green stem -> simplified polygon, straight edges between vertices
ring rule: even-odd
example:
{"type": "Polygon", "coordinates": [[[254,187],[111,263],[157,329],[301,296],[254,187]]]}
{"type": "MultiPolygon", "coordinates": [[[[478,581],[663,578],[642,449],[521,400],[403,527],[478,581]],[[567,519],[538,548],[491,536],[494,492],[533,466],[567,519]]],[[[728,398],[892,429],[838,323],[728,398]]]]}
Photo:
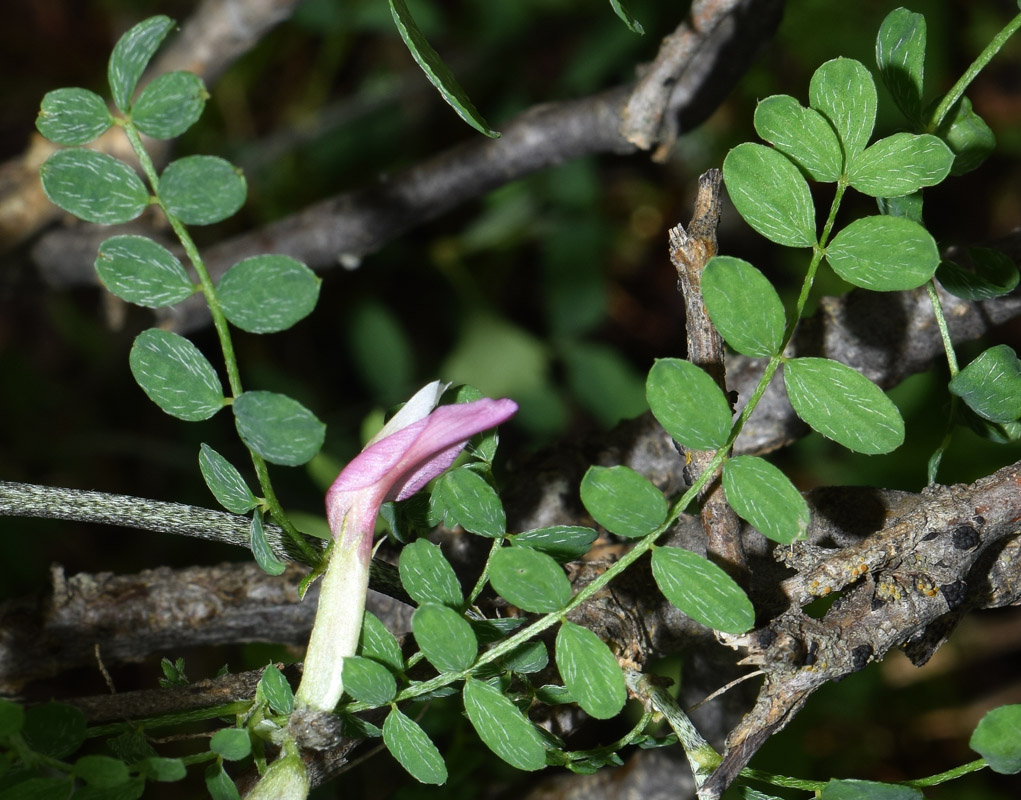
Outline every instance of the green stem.
{"type": "MultiPolygon", "coordinates": [[[[239,397],[243,392],[239,369],[227,319],[220,303],[210,274],[194,242],[183,223],[167,208],[158,192],[159,179],[154,165],[145,148],[138,131],[130,120],[124,120],[122,126],[128,139],[153,190],[156,201],[164,213],[181,244],[199,279],[199,286],[208,305],[221,348],[232,399],[239,397]]],[[[265,460],[249,448],[251,459],[267,508],[275,522],[284,530],[311,564],[317,564],[322,555],[308,544],[289,520],[274,491],[265,460]]]]}
{"type": "Polygon", "coordinates": [[[964,764],[941,773],[924,778],[906,781],[902,782],[906,785],[915,788],[920,788],[937,785],[966,775],[984,768],[987,766],[987,762],[983,757],[976,760],[964,764]]]}
{"type": "Polygon", "coordinates": [[[994,37],[945,96],[934,112],[926,130],[932,132],[939,128],[945,117],[962,96],[969,85],[1000,50],[1006,42],[1021,26],[1021,14],[1018,14],[994,37]]]}
{"type": "Polygon", "coordinates": [[[494,540],[480,575],[467,600],[466,606],[471,607],[483,590],[488,580],[488,575],[492,559],[503,544],[505,537],[501,536],[494,540]]]}
{"type": "Polygon", "coordinates": [[[926,289],[931,303],[945,351],[950,372],[951,380],[958,374],[959,368],[944,312],[936,289],[934,280],[930,279],[926,284],[926,289]]]}
{"type": "Polygon", "coordinates": [[[94,738],[118,734],[126,730],[163,728],[224,717],[229,717],[246,713],[253,704],[253,700],[240,700],[233,702],[165,715],[134,720],[130,723],[120,722],[88,727],[86,734],[87,738],[94,738]]]}
{"type": "Polygon", "coordinates": [[[821,792],[825,787],[828,781],[815,781],[784,776],[749,768],[743,768],[739,774],[744,778],[780,787],[798,789],[813,792],[821,792]]]}

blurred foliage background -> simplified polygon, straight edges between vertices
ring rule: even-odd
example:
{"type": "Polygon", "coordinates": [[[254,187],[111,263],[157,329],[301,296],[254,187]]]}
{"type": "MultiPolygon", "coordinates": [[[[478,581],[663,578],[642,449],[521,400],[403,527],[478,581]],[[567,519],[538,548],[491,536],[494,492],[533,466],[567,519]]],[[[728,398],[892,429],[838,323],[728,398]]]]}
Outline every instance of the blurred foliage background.
{"type": "MultiPolygon", "coordinates": [[[[821,62],[842,54],[872,67],[876,29],[896,1],[791,1],[779,34],[708,122],[681,137],[666,164],[654,164],[645,156],[584,158],[505,186],[399,238],[355,268],[328,271],[317,312],[288,333],[266,337],[236,334],[246,386],[287,389],[329,424],[325,453],[306,468],[273,473],[285,507],[321,516],[322,490],[359,446],[362,423],[436,377],[475,384],[488,394],[514,396],[522,411],[504,433],[503,460],[511,466],[543,445],[605,428],[644,411],[643,378],[654,357],[683,354],[683,318],[666,249],[666,229],[689,218],[697,176],[739,142],[755,138],[750,124],[756,100],[779,91],[806,100],[809,76],[821,62]]],[[[261,224],[410,164],[472,136],[421,75],[401,42],[383,0],[309,0],[215,84],[203,121],[177,143],[176,154],[220,154],[243,167],[250,186],[249,203],[236,219],[196,232],[200,245],[261,224]]],[[[120,326],[110,326],[100,290],[53,291],[35,274],[28,244],[0,259],[0,478],[213,506],[196,467],[199,442],[207,441],[238,464],[244,461],[227,416],[196,425],[169,419],[146,399],[127,371],[127,351],[148,315],[134,308],[120,326]]],[[[893,780],[922,775],[971,758],[965,742],[982,709],[999,702],[1021,702],[1021,625],[1016,614],[999,613],[970,618],[928,668],[913,671],[899,655],[820,692],[788,733],[769,745],[755,765],[816,778],[838,775],[893,780]]],[[[426,33],[494,128],[535,103],[579,97],[630,79],[680,18],[685,3],[631,0],[647,35],[630,34],[603,0],[425,0],[409,4],[426,33]]],[[[104,93],[108,51],[124,28],[155,12],[184,20],[197,4],[192,0],[7,0],[0,11],[0,160],[14,159],[28,146],[40,97],[53,88],[79,85],[104,93]]],[[[978,243],[1010,232],[1021,217],[1021,40],[1013,40],[967,93],[997,135],[998,151],[980,170],[926,192],[927,222],[941,245],[978,243]]],[[[51,561],[77,571],[127,571],[246,558],[236,550],[146,533],[4,517],[0,521],[0,598],[44,590],[51,561]]],[[[776,459],[800,486],[857,482],[918,491],[925,482],[925,461],[943,433],[946,373],[938,370],[905,382],[892,393],[909,423],[907,445],[888,457],[853,456],[813,435],[776,459]]],[[[929,22],[926,85],[932,97],[947,87],[1018,8],[1013,0],[910,0],[929,22]]],[[[371,781],[373,797],[472,796],[494,769],[454,712],[428,719],[448,745],[448,761],[472,776],[456,790],[402,786],[396,767],[351,780],[371,781]]],[[[721,251],[747,258],[789,290],[800,280],[807,254],[767,246],[728,208],[720,230],[721,251]]],[[[943,482],[972,480],[1021,457],[1021,448],[995,446],[960,431],[944,461],[943,482]]],[[[234,670],[301,655],[263,644],[214,652],[185,652],[193,677],[211,676],[225,659],[234,670]]],[[[1016,796],[1001,780],[982,776],[929,792],[930,798],[1004,798],[1016,796]]],[[[160,673],[156,661],[114,670],[119,687],[153,687],[160,673]]],[[[106,691],[99,673],[82,671],[58,687],[64,695],[106,691]]],[[[877,135],[891,132],[900,122],[882,94],[877,135]]],[[[995,335],[1018,349],[1021,329],[1015,322],[995,335]]],[[[833,295],[847,288],[827,273],[820,290],[833,295]]],[[[209,331],[192,337],[209,354],[217,351],[209,331]]],[[[59,689],[48,684],[33,690],[42,697],[59,689]]]]}

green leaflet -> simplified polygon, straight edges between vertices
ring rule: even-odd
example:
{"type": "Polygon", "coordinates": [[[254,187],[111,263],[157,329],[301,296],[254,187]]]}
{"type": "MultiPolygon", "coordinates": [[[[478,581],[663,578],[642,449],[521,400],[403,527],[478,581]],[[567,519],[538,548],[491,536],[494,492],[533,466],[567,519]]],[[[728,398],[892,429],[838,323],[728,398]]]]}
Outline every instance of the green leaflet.
{"type": "Polygon", "coordinates": [[[932,236],[923,226],[907,218],[876,215],[857,219],[838,232],[826,249],[826,260],[838,275],[854,285],[875,291],[897,291],[915,288],[922,285],[931,278],[939,264],[938,248],[932,236]]]}
{"type": "Polygon", "coordinates": [[[207,486],[220,504],[229,511],[236,514],[245,514],[259,503],[236,468],[221,455],[207,444],[202,443],[200,447],[199,463],[200,469],[207,486]]]}
{"type": "Polygon", "coordinates": [[[78,88],[64,88],[48,92],[43,98],[35,124],[38,131],[45,137],[56,144],[67,145],[81,145],[89,143],[104,133],[113,123],[113,119],[103,98],[89,90],[78,88]]]}
{"type": "Polygon", "coordinates": [[[425,784],[440,785],[447,781],[447,769],[443,759],[436,746],[418,724],[394,707],[387,716],[382,729],[383,740],[387,748],[399,763],[417,780],[425,784]]]}
{"type": "Polygon", "coordinates": [[[217,284],[217,296],[228,319],[240,329],[253,333],[270,333],[286,330],[311,313],[318,299],[321,280],[305,265],[291,257],[280,255],[260,255],[245,259],[229,268],[217,284]]]}
{"type": "Polygon", "coordinates": [[[170,139],[180,135],[190,128],[201,116],[208,94],[201,79],[193,73],[184,71],[173,71],[159,76],[146,86],[132,107],[131,118],[137,128],[143,133],[155,139],[170,139]]]}
{"type": "Polygon", "coordinates": [[[845,58],[836,58],[821,65],[812,76],[809,89],[810,105],[828,118],[835,128],[844,150],[845,158],[845,169],[852,169],[857,156],[865,147],[872,133],[876,117],[877,97],[874,81],[868,71],[860,62],[845,58]]]}
{"type": "MultiPolygon", "coordinates": [[[[769,357],[777,354],[782,344],[786,323],[786,318],[781,300],[769,280],[751,264],[741,259],[724,256],[715,256],[708,263],[702,274],[701,285],[704,302],[714,325],[729,345],[738,352],[750,356],[769,357]]],[[[727,424],[729,434],[729,416],[727,424]]]]}
{"type": "Polygon", "coordinates": [[[875,197],[895,197],[910,194],[922,188],[939,184],[948,176],[955,159],[951,149],[937,137],[929,134],[917,135],[906,133],[897,133],[876,142],[864,150],[854,161],[848,177],[851,186],[862,193],[875,197]]]}
{"type": "Polygon", "coordinates": [[[376,661],[363,657],[351,656],[344,658],[343,671],[343,680],[344,690],[355,700],[378,706],[388,703],[397,695],[397,685],[394,676],[386,667],[376,661]]]}
{"type": "Polygon", "coordinates": [[[443,98],[464,121],[483,134],[492,138],[499,137],[499,133],[491,129],[459,84],[453,74],[425,38],[411,14],[404,0],[389,0],[392,15],[402,39],[414,58],[429,80],[437,89],[443,98]]]}
{"type": "Polygon", "coordinates": [[[168,17],[160,15],[142,21],[123,34],[114,47],[108,63],[108,79],[115,105],[123,112],[127,112],[139,80],[150,60],[174,24],[168,17]]]}
{"type": "Polygon", "coordinates": [[[924,76],[924,63],[926,44],[926,21],[922,14],[914,13],[904,8],[897,8],[885,17],[878,33],[876,45],[876,61],[881,78],[898,106],[908,119],[918,127],[921,122],[924,76]]]}
{"type": "Polygon", "coordinates": [[[478,643],[472,628],[460,613],[446,606],[433,603],[425,603],[417,608],[412,617],[412,629],[417,643],[426,657],[440,672],[465,670],[476,660],[478,643]]]}
{"type": "Polygon", "coordinates": [[[179,259],[163,246],[146,237],[134,235],[122,235],[109,238],[100,245],[95,263],[96,272],[104,286],[113,294],[124,300],[141,306],[154,308],[172,305],[185,299],[198,290],[197,286],[192,282],[179,259]]]}
{"type": "Polygon", "coordinates": [[[485,683],[469,677],[465,683],[463,693],[465,710],[470,721],[484,743],[503,760],[520,770],[533,771],[543,768],[546,762],[546,752],[542,737],[533,725],[512,702],[497,689],[485,683]]]}
{"type": "Polygon", "coordinates": [[[253,514],[250,526],[250,544],[255,560],[263,571],[270,575],[279,575],[283,573],[287,566],[286,562],[277,557],[273,551],[267,539],[262,519],[262,513],[257,508],[253,514]]]}
{"type": "Polygon", "coordinates": [[[946,290],[955,296],[970,300],[982,300],[1000,296],[1010,292],[1019,284],[1019,271],[1012,258],[1000,251],[988,248],[972,247],[967,249],[970,269],[949,261],[942,261],[936,272],[936,277],[946,290]]]}
{"type": "Polygon", "coordinates": [[[240,170],[222,158],[197,155],[182,158],[172,162],[165,168],[159,180],[158,195],[168,211],[186,224],[203,225],[215,223],[232,216],[246,202],[247,184],[240,170]]]}
{"type": "Polygon", "coordinates": [[[895,405],[876,384],[849,366],[832,360],[820,358],[795,358],[784,363],[784,379],[788,397],[798,416],[818,432],[852,450],[868,454],[890,453],[904,441],[904,423],[895,405]]]}
{"type": "Polygon", "coordinates": [[[127,765],[119,759],[103,755],[86,755],[76,760],[72,768],[72,774],[94,789],[113,789],[128,782],[130,775],[127,765]]]}
{"type": "Polygon", "coordinates": [[[439,547],[424,539],[418,539],[402,549],[399,559],[399,568],[401,583],[410,596],[419,604],[432,602],[460,609],[464,602],[462,590],[453,568],[443,555],[439,547]]]}
{"type": "Polygon", "coordinates": [[[562,568],[552,557],[537,550],[521,547],[503,547],[494,554],[490,566],[489,578],[494,590],[513,605],[524,610],[534,612],[555,612],[566,606],[571,597],[571,586],[562,568]]]}
{"type": "Polygon", "coordinates": [[[908,786],[860,780],[847,780],[833,779],[827,783],[820,795],[820,800],[923,800],[924,796],[920,790],[908,786]]]}
{"type": "Polygon", "coordinates": [[[797,167],[779,151],[759,144],[743,143],[731,150],[725,158],[723,172],[727,191],[737,211],[753,229],[772,242],[792,247],[810,247],[816,243],[815,220],[815,209],[807,182],[797,167]]]}
{"type": "Polygon", "coordinates": [[[359,647],[359,654],[385,665],[398,672],[402,671],[404,667],[404,662],[399,643],[393,635],[377,617],[370,612],[366,611],[363,616],[362,629],[359,647]]]}
{"type": "Polygon", "coordinates": [[[281,714],[290,714],[294,707],[294,693],[288,681],[281,671],[273,664],[269,664],[264,670],[258,685],[258,691],[274,712],[281,714]]]}
{"type": "Polygon", "coordinates": [[[490,484],[476,472],[465,467],[450,470],[437,481],[430,499],[431,513],[438,516],[437,523],[445,517],[448,525],[460,524],[467,531],[489,537],[502,536],[506,531],[506,516],[499,496],[490,484]]]}
{"type": "Polygon", "coordinates": [[[694,620],[718,631],[736,634],[750,630],[754,623],[754,608],[744,591],[722,569],[705,558],[685,549],[676,547],[654,547],[652,557],[652,571],[657,584],[669,602],[694,620]]]}
{"type": "Polygon", "coordinates": [[[608,719],[617,715],[622,709],[627,697],[627,693],[623,674],[617,660],[606,644],[594,632],[566,620],[561,625],[556,638],[555,660],[566,686],[585,712],[598,719],[608,719]]]}
{"type": "Polygon", "coordinates": [[[778,468],[761,458],[753,456],[738,456],[727,461],[724,465],[722,482],[728,502],[738,515],[770,539],[782,543],[787,543],[805,536],[810,519],[810,512],[806,501],[791,482],[778,468]]]}
{"type": "Polygon", "coordinates": [[[835,182],[843,173],[843,154],[839,140],[830,122],[819,112],[814,109],[804,107],[793,97],[786,95],[776,95],[765,98],[757,105],[754,115],[754,126],[760,137],[769,142],[798,166],[814,181],[835,182]]]}
{"type": "Polygon", "coordinates": [[[644,34],[644,29],[640,22],[632,15],[625,0],[610,0],[611,6],[618,17],[623,21],[631,31],[639,35],[644,34]]]}
{"type": "Polygon", "coordinates": [[[983,716],[970,739],[970,747],[984,757],[993,771],[1002,774],[1015,774],[1021,772],[1021,704],[1001,706],[993,709],[983,716]]]}
{"type": "Polygon", "coordinates": [[[646,397],[654,416],[671,436],[686,447],[697,450],[715,450],[725,445],[730,434],[732,414],[729,402],[714,380],[701,368],[690,362],[675,358],[657,359],[647,376],[646,397]]]}
{"type": "Polygon", "coordinates": [[[998,345],[986,350],[971,362],[952,379],[949,385],[950,391],[961,398],[977,415],[991,422],[1004,424],[1013,422],[1021,418],[1021,364],[1014,350],[1007,345],[998,345]]]}
{"type": "Polygon", "coordinates": [[[236,424],[239,434],[246,445],[271,463],[287,466],[297,466],[305,463],[315,456],[323,444],[326,426],[316,418],[314,414],[295,400],[285,395],[266,391],[246,391],[234,400],[233,407],[236,424]]]}
{"type": "Polygon", "coordinates": [[[508,537],[513,545],[526,547],[541,551],[551,556],[563,564],[579,558],[586,554],[598,534],[593,528],[574,526],[552,526],[546,528],[536,529],[515,534],[508,537]]]}
{"type": "Polygon", "coordinates": [[[111,156],[91,150],[70,149],[59,151],[50,156],[39,170],[44,191],[49,199],[60,208],[87,222],[106,225],[126,223],[138,217],[149,204],[149,194],[138,175],[126,164],[111,156]]]}
{"type": "Polygon", "coordinates": [[[135,380],[150,398],[167,414],[188,421],[207,420],[226,404],[221,383],[212,365],[193,343],[178,334],[154,328],[142,332],[136,337],[129,356],[129,364],[135,380]]]}
{"type": "Polygon", "coordinates": [[[641,537],[653,531],[665,521],[668,509],[666,501],[661,492],[643,476],[625,466],[606,467],[592,466],[586,473],[582,481],[580,491],[582,502],[595,521],[612,533],[631,538],[641,537]]]}
{"type": "Polygon", "coordinates": [[[210,740],[210,750],[226,760],[236,761],[246,758],[251,752],[251,738],[247,729],[227,728],[216,732],[210,740]]]}

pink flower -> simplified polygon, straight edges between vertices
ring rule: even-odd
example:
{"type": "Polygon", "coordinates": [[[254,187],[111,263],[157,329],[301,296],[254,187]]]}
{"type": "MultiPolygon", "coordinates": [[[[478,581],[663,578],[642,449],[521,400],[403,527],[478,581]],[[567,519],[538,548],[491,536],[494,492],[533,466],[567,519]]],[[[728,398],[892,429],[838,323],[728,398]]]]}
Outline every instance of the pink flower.
{"type": "Polygon", "coordinates": [[[354,459],[345,467],[327,493],[326,502],[328,520],[335,539],[344,550],[359,542],[359,558],[369,558],[376,519],[383,502],[409,498],[451,465],[472,436],[502,423],[516,413],[517,405],[510,399],[485,399],[432,409],[436,402],[417,404],[416,399],[425,392],[442,390],[438,384],[431,384],[420,392],[392,419],[387,427],[354,459]],[[421,413],[427,405],[429,410],[421,413]]]}
{"type": "Polygon", "coordinates": [[[435,407],[446,386],[436,382],[417,392],[355,459],[343,469],[326,496],[327,516],[334,539],[320,592],[319,604],[303,667],[303,677],[296,695],[297,704],[325,712],[333,711],[343,692],[343,659],[356,653],[361,628],[376,519],[383,502],[406,499],[448,468],[472,436],[506,421],[517,411],[517,405],[509,399],[482,399],[468,403],[435,407]]]}

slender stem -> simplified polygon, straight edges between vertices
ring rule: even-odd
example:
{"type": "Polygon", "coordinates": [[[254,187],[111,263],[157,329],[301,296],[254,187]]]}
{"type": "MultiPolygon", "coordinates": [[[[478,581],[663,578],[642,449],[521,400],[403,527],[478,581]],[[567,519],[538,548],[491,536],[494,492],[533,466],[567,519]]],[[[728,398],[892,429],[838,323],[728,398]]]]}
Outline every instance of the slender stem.
{"type": "Polygon", "coordinates": [[[488,574],[492,560],[497,552],[501,549],[505,537],[500,536],[494,540],[481,573],[466,602],[466,607],[471,607],[483,590],[488,580],[488,574]]]}
{"type": "MultiPolygon", "coordinates": [[[[158,192],[158,176],[154,165],[145,148],[138,131],[130,120],[125,120],[122,126],[129,141],[152,188],[158,204],[163,211],[186,253],[199,279],[199,285],[208,305],[221,348],[232,398],[238,398],[243,392],[239,369],[227,320],[217,295],[215,286],[196,245],[184,225],[167,207],[158,192]]],[[[308,545],[286,515],[274,491],[265,460],[249,448],[251,459],[267,508],[275,522],[280,525],[310,562],[315,565],[321,556],[316,550],[308,545]]]]}
{"type": "Polygon", "coordinates": [[[951,379],[958,374],[959,369],[952,341],[943,309],[936,289],[934,280],[930,279],[926,284],[926,289],[931,303],[947,358],[951,379]]]}
{"type": "Polygon", "coordinates": [[[931,132],[936,130],[949,112],[962,96],[969,85],[1000,50],[1006,42],[1021,26],[1021,14],[1018,14],[994,37],[949,91],[936,108],[926,129],[931,132]]]}
{"type": "Polygon", "coordinates": [[[933,786],[961,777],[984,768],[988,765],[984,758],[980,758],[943,772],[924,778],[906,781],[902,782],[907,786],[918,788],[933,786]]]}
{"type": "Polygon", "coordinates": [[[119,722],[88,727],[86,734],[87,738],[103,737],[119,733],[129,729],[143,728],[147,730],[174,726],[224,717],[229,717],[246,713],[253,704],[253,700],[239,700],[232,702],[154,717],[135,719],[131,723],[119,722]]]}
{"type": "Polygon", "coordinates": [[[827,781],[815,781],[784,776],[749,768],[744,768],[739,773],[741,777],[776,786],[814,792],[819,792],[826,787],[827,781]]]}

